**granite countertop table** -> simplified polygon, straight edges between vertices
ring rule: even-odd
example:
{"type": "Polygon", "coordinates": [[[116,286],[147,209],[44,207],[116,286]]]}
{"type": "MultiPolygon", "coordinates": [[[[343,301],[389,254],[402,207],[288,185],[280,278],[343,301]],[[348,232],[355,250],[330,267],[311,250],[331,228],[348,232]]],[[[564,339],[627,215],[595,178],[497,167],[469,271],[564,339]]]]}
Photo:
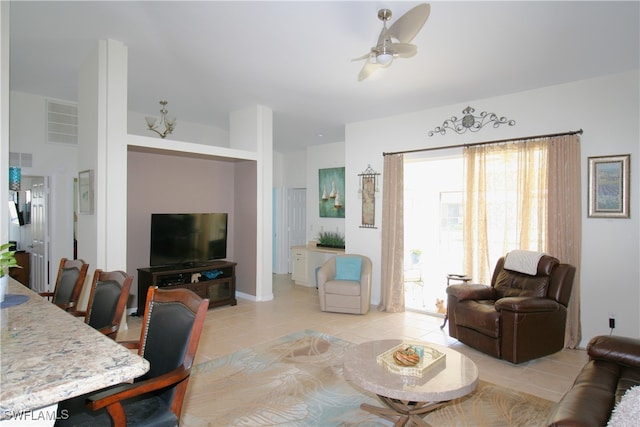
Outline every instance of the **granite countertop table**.
{"type": "Polygon", "coordinates": [[[366,390],[386,397],[408,401],[425,402],[435,402],[451,400],[466,395],[476,388],[479,374],[477,367],[471,359],[454,350],[436,344],[407,340],[380,340],[363,343],[349,350],[344,358],[345,377],[350,381],[366,390]],[[432,348],[444,354],[445,359],[431,370],[426,371],[422,377],[412,377],[392,372],[377,363],[377,356],[403,343],[432,348]]]}
{"type": "Polygon", "coordinates": [[[379,407],[365,403],[361,403],[361,409],[393,422],[397,425],[409,425],[426,426],[427,424],[422,418],[448,401],[467,394],[475,389],[478,381],[478,369],[473,361],[460,353],[446,347],[424,342],[403,340],[377,340],[363,343],[350,349],[344,356],[344,373],[347,380],[366,390],[377,394],[379,399],[386,407],[379,407]],[[424,352],[423,364],[419,368],[400,368],[393,360],[393,353],[396,348],[401,348],[409,344],[424,352]]]}
{"type": "Polygon", "coordinates": [[[46,407],[66,399],[104,388],[112,385],[129,381],[142,375],[149,369],[149,362],[84,323],[83,318],[77,318],[62,310],[44,298],[10,278],[7,294],[21,294],[30,297],[24,303],[0,309],[0,420],[10,418],[15,413],[46,407]]]}

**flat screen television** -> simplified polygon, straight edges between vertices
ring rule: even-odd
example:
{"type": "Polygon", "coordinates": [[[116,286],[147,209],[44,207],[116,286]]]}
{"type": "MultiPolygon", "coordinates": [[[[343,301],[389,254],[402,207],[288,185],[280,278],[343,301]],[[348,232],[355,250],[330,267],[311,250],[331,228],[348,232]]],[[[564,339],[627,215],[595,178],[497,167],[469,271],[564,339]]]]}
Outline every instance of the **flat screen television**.
{"type": "Polygon", "coordinates": [[[181,213],[177,214],[157,213],[151,213],[151,222],[150,267],[167,266],[177,266],[184,267],[201,265],[213,260],[226,258],[227,252],[227,213],[181,213]]]}

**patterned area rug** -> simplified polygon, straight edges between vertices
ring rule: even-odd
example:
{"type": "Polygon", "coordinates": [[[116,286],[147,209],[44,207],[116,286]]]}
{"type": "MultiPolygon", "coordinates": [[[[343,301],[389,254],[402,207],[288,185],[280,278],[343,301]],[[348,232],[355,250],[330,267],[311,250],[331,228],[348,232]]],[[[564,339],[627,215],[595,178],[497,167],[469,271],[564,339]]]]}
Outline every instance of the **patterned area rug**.
{"type": "MultiPolygon", "coordinates": [[[[352,343],[310,330],[305,330],[198,365],[193,370],[183,410],[182,425],[186,427],[225,426],[388,426],[392,423],[361,410],[360,403],[381,405],[375,396],[355,389],[344,379],[342,371],[342,357],[352,343]]],[[[426,417],[425,421],[435,426],[542,426],[554,403],[552,402],[481,381],[477,389],[470,395],[453,401],[426,417]]]]}

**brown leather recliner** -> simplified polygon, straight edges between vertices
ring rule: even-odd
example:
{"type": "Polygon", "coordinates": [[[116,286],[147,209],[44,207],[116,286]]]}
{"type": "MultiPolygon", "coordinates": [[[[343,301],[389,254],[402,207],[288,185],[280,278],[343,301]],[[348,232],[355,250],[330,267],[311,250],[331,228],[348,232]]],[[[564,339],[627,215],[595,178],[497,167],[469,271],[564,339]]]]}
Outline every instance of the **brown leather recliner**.
{"type": "Polygon", "coordinates": [[[562,264],[552,256],[544,255],[539,260],[536,274],[532,275],[504,269],[505,257],[499,258],[490,285],[472,284],[460,284],[447,287],[448,305],[449,334],[460,341],[489,355],[516,363],[520,363],[557,352],[563,348],[568,304],[570,297],[576,268],[568,264],[562,264]]]}

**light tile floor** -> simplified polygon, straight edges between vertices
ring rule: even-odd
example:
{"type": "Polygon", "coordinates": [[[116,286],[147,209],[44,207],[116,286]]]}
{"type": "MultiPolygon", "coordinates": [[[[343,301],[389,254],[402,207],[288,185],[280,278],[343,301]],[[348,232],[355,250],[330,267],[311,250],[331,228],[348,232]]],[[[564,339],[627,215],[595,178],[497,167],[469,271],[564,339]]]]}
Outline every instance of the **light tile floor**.
{"type": "MultiPolygon", "coordinates": [[[[421,340],[448,346],[470,357],[479,367],[480,379],[538,396],[553,401],[558,401],[569,388],[588,358],[584,350],[564,350],[553,355],[517,365],[490,357],[459,342],[448,335],[447,328],[441,331],[442,318],[415,312],[392,313],[380,312],[373,306],[367,316],[320,312],[317,289],[293,284],[289,275],[273,275],[274,300],[266,302],[254,302],[238,298],[238,305],[213,308],[208,311],[196,358],[196,364],[209,360],[304,329],[311,329],[332,335],[351,342],[358,343],[376,339],[404,339],[421,340]]],[[[128,329],[119,333],[118,340],[139,338],[141,317],[128,318],[128,329]]]]}

